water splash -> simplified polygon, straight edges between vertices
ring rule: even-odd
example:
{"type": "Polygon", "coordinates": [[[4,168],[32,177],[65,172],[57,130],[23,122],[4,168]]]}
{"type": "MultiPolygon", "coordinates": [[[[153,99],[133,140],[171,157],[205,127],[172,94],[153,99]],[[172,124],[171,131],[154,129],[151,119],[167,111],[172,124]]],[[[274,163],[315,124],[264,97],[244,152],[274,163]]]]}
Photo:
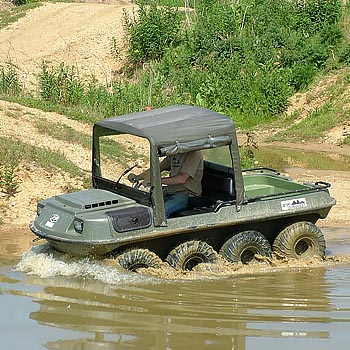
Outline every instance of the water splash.
{"type": "Polygon", "coordinates": [[[246,265],[239,263],[230,263],[218,255],[218,263],[212,264],[200,264],[194,267],[193,271],[179,271],[174,269],[165,263],[159,268],[140,268],[136,273],[124,270],[114,259],[95,259],[90,257],[82,258],[58,252],[52,248],[47,244],[31,247],[22,257],[16,267],[16,271],[18,271],[37,276],[41,278],[48,278],[56,276],[76,277],[91,278],[111,285],[146,283],[158,283],[165,280],[192,280],[220,278],[224,277],[251,274],[257,274],[278,271],[282,269],[298,269],[325,266],[331,266],[350,263],[350,257],[340,257],[328,256],[323,260],[314,258],[306,260],[289,259],[277,257],[269,258],[258,256],[253,261],[246,265]]]}
{"type": "Polygon", "coordinates": [[[45,243],[41,245],[31,247],[28,251],[23,254],[21,259],[16,266],[14,270],[30,274],[35,275],[41,278],[48,278],[56,276],[79,277],[92,278],[108,284],[117,284],[132,282],[132,283],[143,282],[150,282],[150,277],[143,275],[133,273],[123,270],[117,263],[108,265],[107,260],[99,260],[91,258],[80,258],[58,252],[45,243]]]}

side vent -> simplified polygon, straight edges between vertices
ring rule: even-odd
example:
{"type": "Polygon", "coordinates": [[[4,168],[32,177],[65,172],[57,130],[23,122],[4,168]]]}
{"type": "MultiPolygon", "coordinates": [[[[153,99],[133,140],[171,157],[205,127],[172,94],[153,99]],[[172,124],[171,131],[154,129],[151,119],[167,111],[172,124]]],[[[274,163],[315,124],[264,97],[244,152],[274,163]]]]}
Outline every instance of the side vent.
{"type": "Polygon", "coordinates": [[[140,229],[146,228],[150,226],[152,222],[152,217],[149,208],[140,206],[136,206],[134,207],[130,207],[108,212],[105,214],[111,219],[113,226],[114,230],[118,232],[123,232],[140,229]]]}
{"type": "Polygon", "coordinates": [[[90,209],[95,208],[108,206],[117,204],[118,202],[118,201],[116,198],[115,200],[111,200],[97,203],[87,204],[83,207],[86,209],[90,209]]]}

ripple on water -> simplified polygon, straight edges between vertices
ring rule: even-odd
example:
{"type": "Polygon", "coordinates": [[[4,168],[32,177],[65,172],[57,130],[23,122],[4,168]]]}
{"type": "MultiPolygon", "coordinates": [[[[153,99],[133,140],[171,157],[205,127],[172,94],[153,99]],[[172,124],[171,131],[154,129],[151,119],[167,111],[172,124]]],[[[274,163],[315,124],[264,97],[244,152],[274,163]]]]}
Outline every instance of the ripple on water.
{"type": "MultiPolygon", "coordinates": [[[[32,292],[27,286],[22,294],[33,299],[37,306],[28,317],[41,325],[79,331],[85,338],[70,340],[58,336],[55,342],[46,344],[48,348],[71,349],[84,346],[87,334],[99,333],[89,343],[91,349],[97,349],[96,337],[100,337],[101,348],[132,348],[177,349],[182,348],[207,349],[210,344],[217,349],[268,349],[275,348],[294,349],[299,340],[300,348],[317,349],[327,348],[342,349],[342,338],[349,332],[344,329],[350,325],[350,280],[349,257],[327,257],[325,261],[311,260],[302,262],[285,259],[266,259],[246,266],[224,262],[214,265],[201,264],[193,271],[179,273],[167,267],[163,269],[142,269],[139,274],[122,270],[113,260],[103,259],[79,258],[59,253],[46,244],[29,248],[15,268],[22,273],[27,285],[43,286],[32,292]],[[162,345],[155,346],[155,338],[162,345]],[[66,345],[71,341],[74,346],[66,345]]],[[[11,293],[19,293],[11,286],[11,293]]]]}

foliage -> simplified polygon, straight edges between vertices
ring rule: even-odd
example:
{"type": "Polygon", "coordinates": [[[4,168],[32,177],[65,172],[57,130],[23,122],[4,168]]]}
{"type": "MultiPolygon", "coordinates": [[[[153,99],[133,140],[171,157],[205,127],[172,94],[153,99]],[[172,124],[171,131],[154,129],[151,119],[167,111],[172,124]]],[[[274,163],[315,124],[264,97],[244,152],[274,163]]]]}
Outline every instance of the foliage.
{"type": "Polygon", "coordinates": [[[147,6],[141,1],[138,2],[139,7],[136,13],[131,16],[126,12],[124,12],[124,24],[127,30],[128,52],[128,58],[134,65],[152,60],[160,60],[163,56],[166,49],[170,47],[175,46],[179,43],[180,39],[179,35],[180,31],[180,17],[177,11],[170,7],[166,6],[158,8],[153,1],[147,6]]]}
{"type": "MultiPolygon", "coordinates": [[[[165,103],[161,94],[162,87],[159,82],[152,72],[148,72],[139,78],[137,83],[121,80],[116,80],[109,86],[104,86],[96,80],[93,76],[88,79],[82,80],[77,73],[76,68],[67,66],[62,63],[59,67],[53,67],[43,63],[39,77],[39,81],[40,97],[50,105],[54,110],[58,106],[62,106],[69,107],[74,113],[74,118],[90,121],[95,121],[104,117],[126,114],[143,109],[148,105],[156,106],[165,103]]],[[[65,110],[66,114],[70,112],[65,110]]]]}
{"type": "MultiPolygon", "coordinates": [[[[306,89],[322,71],[350,63],[347,37],[349,5],[342,7],[341,0],[312,0],[308,1],[292,0],[244,0],[238,1],[220,0],[202,0],[189,2],[194,10],[186,14],[186,22],[183,11],[171,6],[183,6],[182,2],[177,0],[142,0],[137,11],[131,15],[125,14],[126,44],[129,49],[127,66],[122,69],[123,74],[108,86],[101,85],[95,78],[80,77],[78,69],[62,64],[55,68],[43,63],[39,78],[41,105],[46,109],[58,108],[65,114],[69,113],[75,118],[92,122],[98,119],[143,110],[146,106],[157,107],[172,104],[194,104],[203,106],[231,116],[238,126],[248,130],[257,125],[275,120],[286,111],[289,97],[294,93],[306,89]]],[[[111,50],[116,57],[120,53],[116,41],[112,39],[111,50]]]]}
{"type": "MultiPolygon", "coordinates": [[[[296,0],[271,0],[267,2],[259,0],[246,0],[237,2],[208,0],[203,0],[196,3],[196,14],[191,16],[191,26],[182,29],[181,41],[164,50],[162,56],[156,57],[157,61],[150,65],[158,83],[162,84],[163,96],[168,103],[182,103],[197,104],[223,112],[233,117],[239,126],[250,128],[257,124],[273,120],[287,108],[289,96],[296,91],[305,89],[335,55],[340,48],[343,38],[339,23],[342,9],[340,0],[314,0],[303,2],[296,0]]],[[[149,23],[134,20],[131,27],[129,21],[125,30],[129,31],[128,46],[133,47],[130,28],[142,32],[153,27],[149,23]]],[[[141,61],[154,59],[143,54],[141,61]]],[[[150,74],[146,69],[145,75],[150,74]]]]}
{"type": "Polygon", "coordinates": [[[255,152],[258,148],[257,142],[256,139],[256,135],[252,132],[247,132],[246,135],[246,140],[240,147],[240,160],[241,166],[244,170],[244,168],[249,168],[253,167],[257,165],[257,161],[256,159],[255,152]]]}
{"type": "Polygon", "coordinates": [[[21,88],[17,71],[16,67],[10,62],[7,63],[3,65],[0,65],[0,93],[2,94],[13,95],[17,95],[21,92],[21,88]]]}
{"type": "Polygon", "coordinates": [[[296,20],[295,24],[298,29],[301,29],[305,36],[309,36],[321,30],[326,26],[336,23],[338,21],[341,11],[341,2],[337,0],[314,0],[300,1],[296,0],[293,5],[296,15],[296,20]]]}
{"type": "MultiPolygon", "coordinates": [[[[255,118],[259,123],[269,115],[276,115],[286,109],[288,97],[295,91],[306,87],[311,82],[317,71],[323,67],[330,54],[328,46],[321,43],[319,33],[314,29],[315,35],[310,31],[306,34],[304,28],[300,28],[298,21],[300,14],[294,10],[294,1],[273,0],[268,2],[262,1],[241,1],[234,7],[228,2],[221,3],[214,1],[211,7],[206,6],[202,8],[192,34],[189,48],[195,64],[201,69],[216,71],[219,62],[223,62],[222,73],[216,79],[221,87],[221,81],[230,82],[220,91],[216,93],[217,104],[234,116],[238,114],[238,120],[255,118]],[[232,102],[236,105],[232,112],[232,102]],[[228,86],[234,86],[231,92],[228,86]],[[229,99],[223,94],[229,94],[229,99]]],[[[331,24],[332,16],[326,16],[331,24]]]]}
{"type": "Polygon", "coordinates": [[[20,6],[25,4],[29,2],[28,0],[12,0],[12,3],[16,6],[20,6]]]}
{"type": "Polygon", "coordinates": [[[40,3],[35,1],[26,2],[25,4],[14,6],[16,7],[10,7],[1,11],[0,12],[0,28],[3,28],[12,23],[16,21],[20,18],[24,16],[25,16],[26,12],[27,11],[36,7],[40,6],[40,3]]]}
{"type": "Polygon", "coordinates": [[[26,5],[34,4],[39,2],[41,0],[11,0],[12,3],[16,6],[20,7],[26,5]]]}
{"type": "Polygon", "coordinates": [[[42,98],[46,100],[53,101],[64,104],[65,105],[70,104],[72,105],[80,103],[83,92],[83,85],[75,67],[68,67],[62,63],[57,68],[51,68],[44,62],[39,76],[40,92],[42,98]]]}
{"type": "MultiPolygon", "coordinates": [[[[42,149],[19,141],[13,142],[5,137],[0,137],[0,142],[3,147],[0,148],[0,155],[1,159],[6,159],[6,162],[3,162],[3,166],[12,168],[11,163],[19,164],[19,160],[25,164],[31,162],[36,162],[34,163],[49,171],[57,171],[62,170],[73,175],[74,176],[83,178],[86,174],[81,169],[65,158],[63,154],[58,151],[53,151],[46,149],[42,149]]],[[[14,170],[13,174],[15,174],[16,166],[13,166],[14,170]]]]}
{"type": "Polygon", "coordinates": [[[0,185],[1,191],[10,197],[17,193],[19,185],[18,172],[18,168],[19,162],[18,157],[14,154],[6,155],[6,159],[9,159],[9,162],[3,162],[0,166],[0,185]]]}

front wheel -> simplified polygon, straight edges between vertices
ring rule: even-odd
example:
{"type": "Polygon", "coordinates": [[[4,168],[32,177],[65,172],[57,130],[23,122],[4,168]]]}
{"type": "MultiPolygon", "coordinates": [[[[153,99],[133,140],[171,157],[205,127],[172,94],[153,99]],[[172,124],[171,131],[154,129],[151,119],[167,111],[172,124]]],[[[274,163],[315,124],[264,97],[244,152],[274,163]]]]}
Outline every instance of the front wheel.
{"type": "Polygon", "coordinates": [[[217,255],[213,248],[205,242],[201,241],[188,241],[181,244],[172,250],[168,255],[166,259],[169,265],[178,270],[191,270],[200,263],[216,263],[218,259],[217,260],[217,255]]]}
{"type": "Polygon", "coordinates": [[[297,222],[287,227],[279,233],[274,242],[273,248],[276,253],[289,258],[302,259],[306,259],[314,257],[319,257],[323,259],[325,255],[326,246],[324,236],[321,230],[314,224],[310,222],[297,222]]]}
{"type": "Polygon", "coordinates": [[[250,263],[249,262],[254,259],[255,254],[258,254],[262,256],[271,257],[272,253],[270,244],[264,236],[259,232],[251,230],[241,232],[235,235],[230,238],[225,242],[220,250],[220,254],[224,257],[230,262],[241,262],[244,264],[250,263]]]}
{"type": "Polygon", "coordinates": [[[131,271],[135,271],[139,268],[160,268],[163,262],[156,254],[146,249],[132,249],[126,251],[120,255],[116,258],[120,266],[127,270],[131,271]]]}

